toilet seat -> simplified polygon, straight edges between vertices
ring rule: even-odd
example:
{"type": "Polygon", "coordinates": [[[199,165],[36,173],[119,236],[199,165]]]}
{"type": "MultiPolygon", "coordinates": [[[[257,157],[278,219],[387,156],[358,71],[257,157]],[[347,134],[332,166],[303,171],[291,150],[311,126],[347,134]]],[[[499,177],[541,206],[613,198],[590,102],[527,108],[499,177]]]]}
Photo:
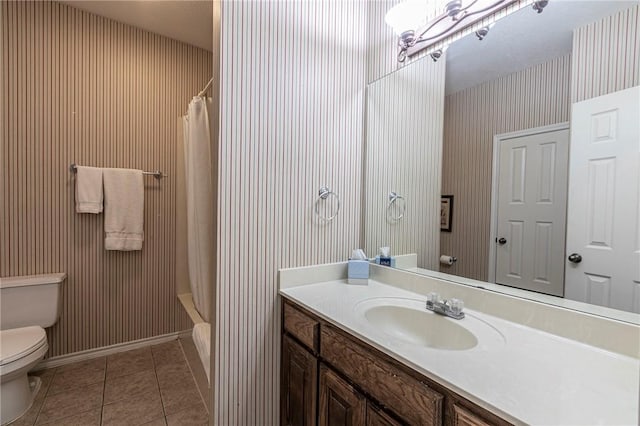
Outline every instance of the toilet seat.
{"type": "Polygon", "coordinates": [[[42,327],[36,326],[30,326],[13,329],[0,330],[0,366],[3,370],[7,368],[10,363],[23,359],[47,345],[46,333],[42,327]]]}

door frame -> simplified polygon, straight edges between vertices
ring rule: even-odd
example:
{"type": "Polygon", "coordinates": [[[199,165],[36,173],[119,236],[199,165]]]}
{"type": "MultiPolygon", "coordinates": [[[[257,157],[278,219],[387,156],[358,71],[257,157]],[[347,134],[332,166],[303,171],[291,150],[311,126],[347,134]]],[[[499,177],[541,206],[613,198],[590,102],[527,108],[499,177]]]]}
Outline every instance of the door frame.
{"type": "Polygon", "coordinates": [[[497,248],[495,241],[498,226],[497,221],[498,200],[499,166],[499,146],[503,141],[515,138],[570,129],[570,122],[566,121],[560,123],[521,130],[512,132],[497,134],[493,136],[492,171],[491,200],[490,231],[489,248],[488,282],[495,283],[496,279],[496,266],[497,248]]]}

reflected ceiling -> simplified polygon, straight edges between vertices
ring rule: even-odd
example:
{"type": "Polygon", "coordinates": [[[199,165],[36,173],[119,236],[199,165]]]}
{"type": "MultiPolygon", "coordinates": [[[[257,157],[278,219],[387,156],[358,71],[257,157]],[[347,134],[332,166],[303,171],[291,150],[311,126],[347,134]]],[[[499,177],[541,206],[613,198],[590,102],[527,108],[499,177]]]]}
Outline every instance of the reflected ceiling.
{"type": "Polygon", "coordinates": [[[453,43],[447,51],[447,70],[445,91],[447,95],[550,60],[571,52],[572,42],[572,30],[637,4],[633,1],[584,1],[552,0],[540,15],[528,7],[496,23],[491,29],[485,40],[491,39],[491,43],[483,43],[473,34],[453,43]],[[525,51],[521,47],[522,38],[533,41],[529,43],[525,51]]]}

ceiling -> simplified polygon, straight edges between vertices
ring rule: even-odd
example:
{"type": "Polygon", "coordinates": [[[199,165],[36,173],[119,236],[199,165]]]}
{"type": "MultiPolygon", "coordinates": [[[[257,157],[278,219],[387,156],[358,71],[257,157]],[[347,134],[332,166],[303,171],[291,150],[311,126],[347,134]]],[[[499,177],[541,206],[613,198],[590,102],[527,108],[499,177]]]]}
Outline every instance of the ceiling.
{"type": "Polygon", "coordinates": [[[116,1],[92,0],[74,1],[60,1],[76,8],[82,9],[94,14],[137,27],[211,51],[213,42],[213,0],[138,0],[116,1]]]}
{"type": "Polygon", "coordinates": [[[552,0],[540,15],[534,12],[531,7],[527,7],[496,22],[485,39],[480,42],[474,33],[452,44],[447,51],[446,94],[453,93],[548,61],[571,52],[572,48],[572,33],[573,29],[593,22],[622,10],[636,5],[638,1],[598,1],[552,0]]]}

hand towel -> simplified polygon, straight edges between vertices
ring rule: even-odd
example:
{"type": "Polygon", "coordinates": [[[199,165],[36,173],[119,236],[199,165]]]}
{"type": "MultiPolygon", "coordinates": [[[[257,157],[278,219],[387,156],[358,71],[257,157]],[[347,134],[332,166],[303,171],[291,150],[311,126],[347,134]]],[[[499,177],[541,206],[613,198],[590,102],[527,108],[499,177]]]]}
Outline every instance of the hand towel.
{"type": "Polygon", "coordinates": [[[97,214],[103,212],[103,172],[101,168],[78,166],[76,168],[76,213],[90,213],[97,214]]]}
{"type": "Polygon", "coordinates": [[[142,171],[129,169],[103,169],[105,208],[105,249],[126,251],[135,250],[141,250],[144,237],[143,229],[144,188],[142,171]]]}

